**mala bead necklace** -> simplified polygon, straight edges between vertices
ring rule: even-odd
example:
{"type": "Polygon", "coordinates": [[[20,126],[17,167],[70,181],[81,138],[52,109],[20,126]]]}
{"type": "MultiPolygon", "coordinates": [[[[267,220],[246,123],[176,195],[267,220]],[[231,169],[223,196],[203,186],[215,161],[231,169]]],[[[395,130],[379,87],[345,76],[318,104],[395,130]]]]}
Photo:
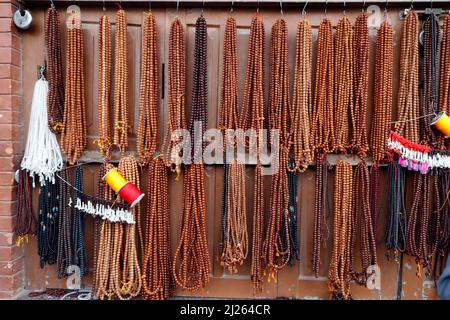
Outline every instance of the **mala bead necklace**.
{"type": "Polygon", "coordinates": [[[314,143],[314,148],[316,155],[316,176],[315,195],[314,218],[313,245],[313,272],[317,278],[319,275],[320,259],[322,242],[324,241],[323,235],[326,228],[325,218],[327,209],[326,206],[326,200],[328,176],[327,168],[326,153],[333,151],[335,143],[334,136],[333,111],[334,107],[333,100],[334,76],[334,54],[333,33],[331,23],[328,19],[323,19],[320,24],[319,28],[317,44],[317,56],[314,105],[314,109],[311,126],[311,138],[314,143]]]}
{"type": "Polygon", "coordinates": [[[168,299],[173,293],[174,285],[171,273],[171,257],[170,234],[170,219],[168,192],[168,173],[163,159],[160,155],[150,162],[148,181],[149,199],[147,204],[146,227],[146,236],[144,244],[144,253],[142,259],[142,294],[145,300],[159,300],[168,299]]]}
{"type": "Polygon", "coordinates": [[[144,13],[144,20],[142,46],[141,71],[140,96],[140,102],[139,117],[137,137],[138,160],[141,165],[147,165],[156,151],[158,134],[157,130],[158,110],[158,68],[157,45],[157,32],[155,19],[152,12],[144,13]]]}
{"type": "Polygon", "coordinates": [[[38,249],[38,254],[40,257],[40,265],[42,269],[47,262],[50,265],[56,263],[57,259],[58,237],[58,221],[60,217],[59,211],[60,209],[60,190],[61,186],[58,178],[55,183],[46,183],[45,185],[41,185],[39,192],[39,205],[37,229],[38,249]]]}
{"type": "Polygon", "coordinates": [[[355,129],[355,116],[353,108],[354,103],[353,99],[353,33],[351,24],[348,18],[345,16],[339,20],[336,28],[335,49],[334,55],[335,59],[334,94],[334,100],[335,112],[334,116],[335,136],[335,140],[334,151],[344,153],[352,148],[351,134],[355,129]]]}
{"type": "Polygon", "coordinates": [[[87,132],[84,87],[84,65],[83,32],[80,17],[75,14],[68,20],[67,39],[66,66],[66,82],[64,117],[64,122],[61,139],[61,147],[71,165],[75,164],[84,151],[87,141],[87,132]]]}
{"type": "MultiPolygon", "coordinates": [[[[440,57],[440,67],[439,92],[439,110],[445,111],[448,116],[450,113],[450,14],[447,14],[444,19],[442,30],[442,35],[440,57]]],[[[445,148],[450,149],[450,139],[444,140],[440,135],[439,139],[441,148],[445,148]]]]}
{"type": "MultiPolygon", "coordinates": [[[[83,276],[88,273],[88,267],[86,255],[86,247],[84,237],[84,214],[81,210],[74,208],[73,213],[72,235],[73,241],[73,264],[78,266],[80,269],[80,275],[83,276]]],[[[74,199],[78,198],[84,190],[83,174],[83,170],[81,166],[79,166],[75,169],[74,190],[74,199]]]]}
{"type": "Polygon", "coordinates": [[[393,64],[393,30],[386,18],[382,23],[377,33],[375,65],[375,81],[374,104],[374,110],[370,138],[370,149],[373,161],[377,167],[380,162],[387,159],[387,135],[390,125],[392,110],[393,64]]]}
{"type": "Polygon", "coordinates": [[[59,209],[60,215],[58,221],[58,229],[57,233],[58,237],[57,252],[57,262],[58,278],[63,278],[68,276],[67,272],[67,268],[72,264],[73,258],[72,228],[73,212],[73,206],[68,206],[69,198],[72,198],[71,190],[70,186],[63,181],[70,181],[73,176],[72,173],[64,170],[59,173],[62,180],[60,186],[59,209]]]}
{"type": "Polygon", "coordinates": [[[236,37],[237,31],[235,19],[230,16],[227,20],[225,29],[222,80],[221,102],[220,115],[220,126],[225,135],[224,158],[224,178],[222,204],[222,216],[221,225],[222,231],[221,254],[221,265],[227,268],[230,273],[238,273],[237,267],[242,265],[248,254],[248,248],[249,244],[247,227],[246,208],[245,179],[245,165],[238,160],[234,160],[228,165],[226,152],[230,143],[233,147],[233,156],[235,155],[234,148],[237,142],[235,138],[228,136],[228,130],[236,130],[238,126],[238,112],[237,108],[238,102],[237,51],[237,44],[236,37]]]}
{"type": "Polygon", "coordinates": [[[110,124],[110,113],[109,109],[110,105],[111,69],[111,33],[109,20],[107,15],[105,14],[100,18],[98,38],[98,89],[99,87],[98,96],[98,116],[99,134],[97,143],[104,156],[106,154],[111,145],[110,124]]]}
{"type": "Polygon", "coordinates": [[[428,241],[431,212],[430,204],[431,192],[431,174],[414,173],[414,180],[413,203],[409,214],[407,218],[406,239],[406,252],[410,255],[415,257],[417,266],[416,273],[417,277],[421,277],[421,267],[425,268],[428,276],[430,269],[430,262],[435,250],[430,251],[428,247],[428,241]]]}
{"type": "Polygon", "coordinates": [[[269,92],[270,99],[269,122],[271,130],[278,130],[280,134],[280,147],[278,159],[279,170],[272,178],[271,191],[271,195],[270,199],[272,208],[266,232],[266,237],[264,245],[264,250],[266,257],[266,267],[270,277],[275,278],[276,273],[284,267],[290,261],[289,216],[289,196],[287,170],[288,169],[289,135],[288,122],[289,96],[288,55],[287,35],[288,37],[287,22],[283,19],[278,19],[272,28],[270,63],[271,68],[269,92]]]}
{"type": "Polygon", "coordinates": [[[435,177],[436,199],[439,199],[435,214],[440,216],[440,220],[436,251],[437,249],[434,271],[435,280],[439,277],[445,268],[446,256],[450,249],[450,204],[448,200],[448,187],[450,184],[450,170],[439,170],[435,177]]]}
{"type": "Polygon", "coordinates": [[[248,57],[247,64],[243,99],[242,112],[240,120],[240,128],[244,130],[253,129],[253,136],[249,138],[256,138],[257,162],[255,172],[253,199],[253,226],[252,249],[251,277],[253,284],[254,293],[262,291],[263,273],[263,269],[262,264],[264,255],[263,250],[264,203],[263,186],[262,167],[259,156],[262,140],[261,132],[264,127],[264,26],[262,18],[257,12],[252,19],[250,30],[249,43],[247,57],[248,57]]]}
{"type": "Polygon", "coordinates": [[[14,228],[14,231],[18,238],[16,243],[19,245],[25,240],[28,242],[29,236],[36,234],[36,219],[33,212],[32,207],[32,189],[30,179],[26,170],[20,170],[19,174],[18,189],[18,197],[16,219],[16,224],[14,228]]]}
{"type": "MultiPolygon", "coordinates": [[[[120,272],[119,279],[120,285],[116,293],[120,300],[128,300],[135,297],[140,293],[142,284],[141,269],[138,259],[138,252],[136,240],[136,224],[125,224],[117,223],[115,224],[124,230],[118,234],[122,236],[114,241],[121,242],[121,250],[117,250],[121,257],[117,260],[120,261],[118,272],[120,272]]],[[[138,188],[140,189],[138,164],[133,156],[122,156],[118,166],[118,171],[122,174],[126,181],[133,183],[138,188]]],[[[133,220],[136,221],[140,221],[141,209],[139,204],[138,204],[132,208],[133,220]]],[[[119,198],[119,201],[123,202],[123,200],[119,198]]]]}
{"type": "Polygon", "coordinates": [[[370,174],[370,198],[371,210],[373,218],[373,228],[377,231],[377,225],[379,209],[379,173],[380,175],[379,166],[380,162],[387,160],[387,133],[390,127],[390,124],[392,112],[393,92],[393,30],[387,19],[384,19],[377,33],[375,60],[375,69],[374,108],[370,138],[370,151],[372,156],[373,164],[370,174]]]}
{"type": "Polygon", "coordinates": [[[396,162],[393,161],[389,163],[388,170],[388,184],[389,188],[388,195],[388,212],[385,227],[385,241],[387,249],[393,252],[394,260],[399,264],[399,254],[405,251],[406,241],[406,219],[405,196],[405,169],[396,162]]]}
{"type": "Polygon", "coordinates": [[[418,17],[416,11],[410,11],[403,22],[400,59],[400,68],[399,87],[397,104],[398,108],[398,121],[396,125],[396,133],[409,140],[415,142],[420,142],[419,131],[419,125],[418,121],[408,121],[419,117],[419,42],[418,44],[419,34],[418,17]]]}
{"type": "Polygon", "coordinates": [[[431,123],[433,118],[432,114],[437,114],[438,92],[438,69],[439,25],[436,15],[433,12],[426,20],[423,26],[424,38],[423,53],[424,57],[423,66],[423,76],[424,84],[422,100],[420,106],[420,133],[421,143],[437,147],[437,141],[435,133],[432,128],[431,123]]]}
{"type": "Polygon", "coordinates": [[[209,280],[209,274],[211,269],[206,234],[206,209],[204,167],[202,160],[203,152],[205,145],[201,140],[206,130],[207,122],[207,23],[202,14],[196,21],[195,34],[195,39],[191,117],[189,127],[191,137],[195,137],[194,128],[200,121],[202,132],[199,141],[191,142],[195,147],[191,149],[194,163],[186,167],[184,172],[183,213],[181,232],[173,263],[173,271],[175,283],[181,288],[194,292],[205,287],[209,280]]]}
{"type": "Polygon", "coordinates": [[[114,66],[114,131],[113,140],[115,144],[120,146],[122,154],[124,153],[128,145],[128,62],[128,42],[126,12],[121,8],[117,11],[116,18],[115,49],[114,66]]]}
{"type": "Polygon", "coordinates": [[[333,243],[332,254],[328,276],[328,286],[334,300],[345,300],[352,299],[350,292],[350,275],[351,265],[352,227],[353,223],[352,204],[352,193],[353,189],[352,182],[352,167],[350,163],[339,160],[336,166],[334,202],[333,229],[333,243]]]}
{"type": "Polygon", "coordinates": [[[169,48],[168,79],[169,86],[168,93],[169,118],[167,125],[167,131],[164,139],[163,148],[166,165],[170,167],[173,172],[177,172],[177,180],[181,172],[181,149],[179,145],[182,140],[181,137],[175,137],[175,131],[181,129],[186,129],[185,105],[186,65],[185,57],[186,53],[185,44],[185,32],[180,20],[176,17],[171,26],[169,37],[169,48]]]}
{"type": "Polygon", "coordinates": [[[62,56],[61,35],[60,18],[57,9],[52,7],[47,10],[47,15],[45,21],[45,42],[47,58],[47,78],[49,83],[48,102],[48,118],[49,128],[55,133],[61,133],[63,128],[64,106],[64,88],[63,75],[62,56]]]}
{"type": "MultiPolygon", "coordinates": [[[[100,299],[112,299],[114,295],[114,284],[118,282],[119,274],[117,273],[113,274],[111,271],[115,263],[117,263],[117,259],[113,259],[114,250],[112,240],[113,232],[116,231],[120,232],[123,228],[117,223],[112,223],[106,220],[102,220],[96,219],[97,230],[98,234],[95,238],[96,238],[94,249],[95,264],[94,273],[94,281],[95,295],[100,299]]],[[[102,178],[112,167],[109,163],[105,163],[100,169],[98,175],[98,180],[97,184],[98,196],[112,201],[115,197],[114,193],[102,178]]]]}
{"type": "MultiPolygon", "coordinates": [[[[357,166],[354,173],[353,192],[354,195],[352,207],[354,226],[358,226],[360,239],[359,243],[362,272],[356,273],[353,269],[354,278],[359,284],[366,285],[369,274],[367,272],[369,266],[377,265],[376,236],[370,208],[369,187],[370,183],[368,167],[364,160],[361,160],[357,166]]],[[[349,231],[352,233],[352,270],[353,268],[353,250],[355,246],[356,238],[356,227],[349,231]]]]}
{"type": "Polygon", "coordinates": [[[311,138],[314,142],[314,148],[318,159],[324,154],[333,151],[335,145],[334,118],[333,87],[334,89],[334,55],[333,32],[330,20],[324,19],[320,22],[317,43],[317,52],[314,104],[311,128],[311,138]]]}
{"type": "Polygon", "coordinates": [[[354,69],[354,82],[353,86],[354,94],[354,126],[352,132],[352,137],[351,141],[353,150],[352,151],[360,156],[360,158],[365,158],[369,149],[366,130],[366,118],[368,94],[369,68],[369,43],[368,18],[367,14],[361,13],[356,19],[353,36],[353,53],[354,61],[353,65],[354,69]]]}
{"type": "Polygon", "coordinates": [[[311,87],[312,59],[312,30],[309,21],[305,19],[298,23],[296,39],[296,58],[292,107],[293,119],[290,128],[290,136],[292,147],[292,152],[295,162],[295,166],[290,170],[296,170],[303,173],[313,161],[312,143],[310,133],[310,121],[312,108],[311,87]]]}

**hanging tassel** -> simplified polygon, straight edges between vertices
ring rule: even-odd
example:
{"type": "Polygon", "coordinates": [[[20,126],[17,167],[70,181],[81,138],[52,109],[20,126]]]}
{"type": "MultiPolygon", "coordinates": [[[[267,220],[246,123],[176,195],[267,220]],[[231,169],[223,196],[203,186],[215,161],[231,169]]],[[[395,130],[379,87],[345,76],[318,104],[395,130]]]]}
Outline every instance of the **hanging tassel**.
{"type": "Polygon", "coordinates": [[[41,185],[45,185],[47,180],[54,184],[54,176],[55,172],[61,170],[63,166],[63,161],[60,149],[55,134],[51,132],[48,126],[47,100],[48,92],[48,83],[42,76],[35,84],[32,102],[27,142],[23,158],[21,164],[21,168],[28,171],[29,175],[33,178],[33,187],[35,187],[34,175],[38,175],[41,185]]]}

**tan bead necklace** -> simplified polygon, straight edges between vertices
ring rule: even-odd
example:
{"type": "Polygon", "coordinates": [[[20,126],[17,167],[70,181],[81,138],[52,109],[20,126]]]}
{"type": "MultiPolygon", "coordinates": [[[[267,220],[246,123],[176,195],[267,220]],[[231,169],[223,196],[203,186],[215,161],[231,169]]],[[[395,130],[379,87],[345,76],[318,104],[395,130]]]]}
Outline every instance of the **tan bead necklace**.
{"type": "Polygon", "coordinates": [[[312,143],[310,135],[310,121],[312,109],[311,87],[312,57],[312,30],[308,20],[305,19],[298,23],[296,39],[296,58],[292,107],[291,113],[293,118],[290,128],[290,138],[292,146],[292,153],[294,157],[296,170],[303,173],[313,161],[312,143]]]}
{"type": "MultiPolygon", "coordinates": [[[[445,111],[447,115],[450,115],[450,14],[447,14],[444,19],[444,22],[442,28],[442,35],[440,57],[440,67],[439,96],[439,111],[445,111]]],[[[448,149],[450,149],[450,139],[444,139],[439,135],[439,141],[442,148],[445,146],[448,149]]]]}
{"type": "Polygon", "coordinates": [[[289,263],[290,257],[289,218],[289,197],[287,173],[288,163],[289,141],[288,117],[289,107],[289,86],[288,63],[288,48],[287,41],[288,33],[287,24],[284,19],[278,19],[272,28],[270,63],[271,67],[269,93],[270,98],[269,119],[269,125],[272,130],[279,130],[280,146],[278,162],[279,167],[277,173],[272,177],[271,192],[271,207],[264,246],[264,250],[266,258],[266,266],[270,276],[274,278],[276,273],[289,263]]]}
{"type": "Polygon", "coordinates": [[[111,71],[111,33],[109,20],[107,15],[105,13],[101,18],[99,23],[98,52],[98,120],[99,130],[97,143],[104,156],[111,145],[110,124],[110,113],[109,109],[110,105],[111,71]]]}
{"type": "Polygon", "coordinates": [[[156,150],[158,134],[158,126],[157,122],[158,118],[158,66],[157,43],[157,32],[155,19],[152,12],[144,13],[141,67],[140,100],[139,118],[137,136],[137,144],[138,160],[141,165],[147,165],[156,150]]]}
{"type": "MultiPolygon", "coordinates": [[[[237,160],[233,160],[230,164],[224,162],[224,189],[222,215],[222,248],[221,264],[228,269],[229,273],[238,273],[237,267],[242,265],[248,254],[248,248],[249,244],[247,227],[245,183],[245,164],[241,163],[237,160]]],[[[220,115],[220,125],[222,130],[225,135],[225,142],[224,151],[228,145],[236,146],[236,138],[231,139],[227,134],[227,130],[236,130],[238,127],[238,92],[237,57],[237,42],[236,37],[237,31],[236,22],[234,18],[230,16],[227,20],[225,29],[222,80],[221,102],[220,115]]],[[[224,152],[224,157],[228,156],[224,152]]]]}
{"type": "Polygon", "coordinates": [[[69,21],[67,32],[66,72],[66,84],[63,129],[61,139],[61,148],[66,155],[69,163],[73,165],[81,156],[85,149],[87,141],[86,137],[87,135],[86,115],[84,89],[84,63],[83,40],[83,33],[81,21],[77,15],[73,15],[69,21]]]}
{"type": "Polygon", "coordinates": [[[115,51],[114,62],[114,123],[113,138],[114,144],[120,146],[123,155],[128,145],[128,93],[128,42],[126,12],[122,9],[118,9],[116,16],[115,51]]]}

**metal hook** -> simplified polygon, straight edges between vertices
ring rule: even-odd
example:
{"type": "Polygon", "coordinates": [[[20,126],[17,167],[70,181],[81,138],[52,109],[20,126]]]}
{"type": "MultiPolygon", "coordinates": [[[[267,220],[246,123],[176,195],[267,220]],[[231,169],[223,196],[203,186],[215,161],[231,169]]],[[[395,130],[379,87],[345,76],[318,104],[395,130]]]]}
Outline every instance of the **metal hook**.
{"type": "Polygon", "coordinates": [[[306,8],[308,4],[309,1],[306,1],[303,7],[302,11],[302,15],[305,16],[306,14],[306,8]]]}
{"type": "Polygon", "coordinates": [[[411,0],[410,5],[410,10],[413,10],[414,6],[413,8],[413,2],[415,1],[411,0]]]}
{"type": "Polygon", "coordinates": [[[176,5],[176,14],[178,17],[179,7],[179,2],[181,1],[177,0],[176,5]]]}
{"type": "Polygon", "coordinates": [[[325,18],[327,15],[327,10],[328,4],[328,0],[326,0],[325,5],[324,14],[325,12],[325,18]]]}
{"type": "Polygon", "coordinates": [[[283,13],[283,9],[282,0],[279,1],[280,5],[280,11],[281,15],[285,14],[283,13]]]}
{"type": "Polygon", "coordinates": [[[106,11],[106,7],[105,0],[103,0],[103,11],[105,12],[106,11]]]}
{"type": "Polygon", "coordinates": [[[344,0],[343,3],[343,14],[345,17],[346,13],[346,1],[344,0]]]}
{"type": "Polygon", "coordinates": [[[385,5],[384,11],[385,17],[387,15],[387,11],[389,0],[386,0],[385,5]]]}
{"type": "Polygon", "coordinates": [[[202,8],[201,13],[203,16],[204,10],[204,8],[205,0],[202,0],[202,8]]]}
{"type": "Polygon", "coordinates": [[[151,2],[151,0],[149,2],[149,11],[153,10],[152,9],[151,2]]]}
{"type": "Polygon", "coordinates": [[[364,12],[365,10],[365,8],[366,0],[364,0],[362,5],[361,12],[364,12]]]}
{"type": "Polygon", "coordinates": [[[51,8],[54,9],[55,9],[55,5],[53,1],[54,0],[50,0],[51,4],[51,8]]]}
{"type": "Polygon", "coordinates": [[[261,1],[257,0],[257,13],[259,13],[259,2],[261,1]]]}
{"type": "Polygon", "coordinates": [[[233,10],[234,0],[231,1],[230,14],[233,13],[234,9],[233,10]]]}

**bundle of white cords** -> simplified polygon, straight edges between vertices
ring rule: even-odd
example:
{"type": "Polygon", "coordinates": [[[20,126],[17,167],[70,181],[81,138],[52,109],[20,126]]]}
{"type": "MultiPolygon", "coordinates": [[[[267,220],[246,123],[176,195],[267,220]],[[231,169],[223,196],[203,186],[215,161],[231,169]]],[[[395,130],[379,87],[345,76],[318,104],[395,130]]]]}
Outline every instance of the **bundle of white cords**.
{"type": "Polygon", "coordinates": [[[63,166],[63,160],[60,148],[58,142],[54,133],[49,130],[48,123],[47,99],[48,95],[48,83],[44,78],[40,78],[35,84],[32,102],[27,141],[24,156],[21,163],[21,168],[28,171],[29,175],[33,178],[33,186],[35,186],[34,176],[38,175],[41,185],[45,185],[46,181],[55,182],[55,172],[62,170],[63,166]]]}

